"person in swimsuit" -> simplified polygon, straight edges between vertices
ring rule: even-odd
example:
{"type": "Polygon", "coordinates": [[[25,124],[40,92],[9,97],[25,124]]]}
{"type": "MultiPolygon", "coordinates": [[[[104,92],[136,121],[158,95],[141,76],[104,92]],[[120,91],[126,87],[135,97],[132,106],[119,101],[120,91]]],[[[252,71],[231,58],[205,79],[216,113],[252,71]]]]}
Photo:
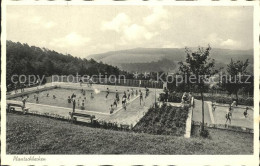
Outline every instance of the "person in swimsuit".
{"type": "Polygon", "coordinates": [[[248,112],[247,112],[249,109],[249,107],[246,107],[246,109],[243,114],[245,117],[246,119],[248,116],[248,112]]]}
{"type": "Polygon", "coordinates": [[[112,103],[109,109],[110,113],[111,115],[114,111],[114,110],[112,103]]]}
{"type": "Polygon", "coordinates": [[[120,98],[119,100],[119,94],[117,90],[116,91],[116,99],[118,104],[119,102],[120,98]]]}
{"type": "Polygon", "coordinates": [[[212,110],[215,111],[216,109],[216,104],[212,102],[212,110]]]}
{"type": "Polygon", "coordinates": [[[75,98],[73,96],[72,100],[73,104],[73,112],[75,112],[76,102],[75,98]]]}
{"type": "Polygon", "coordinates": [[[131,91],[127,90],[127,99],[130,100],[130,92],[131,91]]]}
{"type": "Polygon", "coordinates": [[[117,107],[117,99],[115,97],[113,104],[114,105],[117,107]]]}
{"type": "Polygon", "coordinates": [[[143,95],[141,91],[142,90],[139,90],[140,96],[140,104],[141,106],[141,102],[143,101],[143,95]]]}
{"type": "Polygon", "coordinates": [[[107,92],[106,97],[107,98],[109,94],[109,88],[107,88],[107,92]]]}
{"type": "Polygon", "coordinates": [[[71,103],[71,99],[69,95],[68,98],[68,103],[71,103]]]}
{"type": "Polygon", "coordinates": [[[232,118],[231,108],[229,108],[227,112],[225,118],[226,116],[226,120],[225,125],[229,120],[230,125],[231,123],[231,116],[232,118]]]}
{"type": "Polygon", "coordinates": [[[94,99],[93,93],[91,93],[91,99],[94,99]]]}
{"type": "Polygon", "coordinates": [[[125,110],[126,110],[126,98],[127,100],[126,94],[124,94],[122,100],[122,105],[125,110]]]}

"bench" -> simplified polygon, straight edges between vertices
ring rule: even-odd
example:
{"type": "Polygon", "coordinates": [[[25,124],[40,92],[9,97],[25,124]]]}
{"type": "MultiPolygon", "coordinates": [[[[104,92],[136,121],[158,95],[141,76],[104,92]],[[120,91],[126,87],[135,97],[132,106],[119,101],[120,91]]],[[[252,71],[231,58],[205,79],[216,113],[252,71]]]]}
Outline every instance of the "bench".
{"type": "Polygon", "coordinates": [[[19,104],[12,103],[8,103],[7,106],[8,113],[9,112],[15,111],[15,107],[17,107],[21,108],[24,114],[29,111],[30,108],[26,107],[24,109],[23,105],[19,104]]]}
{"type": "Polygon", "coordinates": [[[72,122],[78,121],[77,120],[76,116],[77,117],[90,119],[92,124],[94,122],[92,121],[96,118],[95,117],[94,115],[85,114],[83,113],[69,112],[69,114],[71,118],[72,122]]]}
{"type": "Polygon", "coordinates": [[[126,125],[122,124],[120,125],[121,129],[125,130],[129,130],[130,129],[130,125],[126,125]]]}

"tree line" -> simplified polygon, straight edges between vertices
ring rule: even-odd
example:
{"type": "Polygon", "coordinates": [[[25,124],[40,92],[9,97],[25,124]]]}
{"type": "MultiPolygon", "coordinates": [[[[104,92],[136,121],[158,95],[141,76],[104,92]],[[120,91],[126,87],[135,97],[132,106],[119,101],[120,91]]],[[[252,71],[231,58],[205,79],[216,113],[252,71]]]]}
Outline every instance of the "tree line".
{"type": "Polygon", "coordinates": [[[129,79],[133,78],[133,75],[125,71],[120,70],[118,67],[112,66],[101,62],[97,62],[92,59],[88,60],[84,58],[75,57],[69,54],[65,55],[61,53],[56,52],[56,51],[45,48],[41,48],[34,46],[30,46],[27,44],[22,44],[18,42],[7,41],[7,55],[6,53],[7,59],[6,65],[7,67],[7,76],[6,74],[7,81],[7,85],[12,84],[11,79],[12,75],[34,75],[45,76],[45,77],[53,75],[74,75],[78,74],[82,76],[87,75],[91,76],[95,74],[99,73],[103,75],[113,75],[117,76],[120,75],[124,75],[129,79]]]}

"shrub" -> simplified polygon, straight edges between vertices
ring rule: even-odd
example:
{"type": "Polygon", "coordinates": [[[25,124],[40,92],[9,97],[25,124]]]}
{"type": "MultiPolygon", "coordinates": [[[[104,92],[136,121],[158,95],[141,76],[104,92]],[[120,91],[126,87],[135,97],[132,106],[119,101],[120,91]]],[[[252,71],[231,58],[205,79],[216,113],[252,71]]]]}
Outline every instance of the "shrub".
{"type": "MultiPolygon", "coordinates": [[[[207,101],[214,101],[218,103],[225,104],[231,104],[235,99],[231,97],[223,96],[204,96],[204,100],[207,101]]],[[[251,97],[247,98],[239,98],[238,101],[238,105],[242,105],[253,106],[254,102],[253,98],[251,97]]],[[[201,96],[199,95],[195,95],[194,98],[200,100],[201,100],[201,96]]]]}
{"type": "MultiPolygon", "coordinates": [[[[170,92],[168,96],[168,102],[171,102],[180,103],[182,98],[182,93],[170,92]]],[[[159,99],[159,101],[165,101],[165,93],[161,93],[159,99]]]]}
{"type": "Polygon", "coordinates": [[[209,136],[209,131],[206,129],[202,130],[200,130],[200,136],[202,136],[204,138],[209,138],[210,134],[209,136]]]}

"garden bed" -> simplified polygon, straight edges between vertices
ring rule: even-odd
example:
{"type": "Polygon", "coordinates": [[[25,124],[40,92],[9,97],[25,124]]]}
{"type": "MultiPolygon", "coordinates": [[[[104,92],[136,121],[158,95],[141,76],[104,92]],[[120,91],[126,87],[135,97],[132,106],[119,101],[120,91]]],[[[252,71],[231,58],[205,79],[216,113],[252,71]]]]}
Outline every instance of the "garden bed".
{"type": "Polygon", "coordinates": [[[152,134],[161,135],[169,135],[182,136],[185,134],[186,122],[188,115],[188,111],[189,113],[188,107],[178,107],[168,106],[164,103],[161,107],[151,108],[150,108],[146,114],[137,124],[133,129],[134,131],[139,132],[152,134]]]}

